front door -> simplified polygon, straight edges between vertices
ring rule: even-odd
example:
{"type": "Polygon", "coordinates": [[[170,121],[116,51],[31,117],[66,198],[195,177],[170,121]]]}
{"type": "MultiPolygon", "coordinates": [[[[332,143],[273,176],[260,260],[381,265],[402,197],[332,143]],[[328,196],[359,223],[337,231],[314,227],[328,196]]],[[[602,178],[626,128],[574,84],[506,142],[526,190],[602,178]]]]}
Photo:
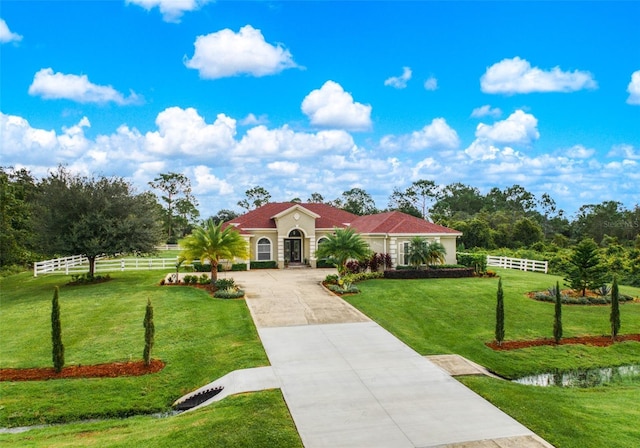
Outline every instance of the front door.
{"type": "Polygon", "coordinates": [[[299,263],[302,261],[301,254],[301,239],[284,239],[284,253],[285,259],[292,263],[299,263]]]}

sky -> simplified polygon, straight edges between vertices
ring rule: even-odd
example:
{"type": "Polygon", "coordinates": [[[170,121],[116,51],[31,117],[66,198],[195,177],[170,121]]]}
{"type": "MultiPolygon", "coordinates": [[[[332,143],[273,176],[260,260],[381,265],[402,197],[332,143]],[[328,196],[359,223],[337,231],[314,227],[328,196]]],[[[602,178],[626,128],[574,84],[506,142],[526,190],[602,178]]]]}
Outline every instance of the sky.
{"type": "Polygon", "coordinates": [[[379,209],[386,208],[394,188],[405,190],[414,180],[429,179],[442,186],[458,182],[478,188],[482,193],[518,184],[539,197],[547,192],[571,218],[582,205],[615,200],[631,210],[640,200],[640,2],[374,1],[249,1],[163,0],[55,1],[3,0],[0,6],[0,165],[27,169],[40,178],[62,163],[77,174],[124,177],[141,193],[161,173],[177,172],[189,177],[203,219],[222,209],[240,210],[237,204],[249,189],[260,185],[271,194],[272,201],[307,200],[314,191],[331,201],[353,187],[370,193],[379,209]]]}

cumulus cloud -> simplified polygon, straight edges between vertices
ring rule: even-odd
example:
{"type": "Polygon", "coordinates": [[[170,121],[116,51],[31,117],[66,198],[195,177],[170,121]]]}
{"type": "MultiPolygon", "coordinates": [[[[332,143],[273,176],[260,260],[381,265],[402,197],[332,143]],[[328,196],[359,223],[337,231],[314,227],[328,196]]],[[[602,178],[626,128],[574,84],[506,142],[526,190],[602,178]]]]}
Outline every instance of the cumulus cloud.
{"type": "Polygon", "coordinates": [[[403,72],[401,76],[397,77],[390,77],[384,81],[384,85],[393,87],[397,89],[401,89],[406,88],[407,82],[411,79],[412,75],[412,70],[408,67],[403,67],[403,72]]]}
{"type": "Polygon", "coordinates": [[[424,81],[424,87],[426,90],[433,91],[437,90],[438,86],[438,82],[436,78],[435,77],[431,77],[424,81]]]}
{"type": "Polygon", "coordinates": [[[370,129],[372,125],[370,116],[372,108],[370,105],[365,105],[354,101],[352,95],[344,90],[341,85],[333,81],[329,80],[319,89],[314,90],[307,95],[303,100],[301,108],[304,114],[308,116],[312,124],[316,126],[359,131],[370,129]]]}
{"type": "Polygon", "coordinates": [[[274,156],[299,159],[314,157],[327,153],[336,154],[348,152],[354,148],[355,144],[351,135],[342,130],[325,130],[314,133],[295,132],[286,125],[280,128],[270,129],[263,125],[249,129],[238,144],[234,152],[235,156],[247,156],[258,155],[262,157],[274,156]]]}
{"type": "Polygon", "coordinates": [[[187,154],[200,157],[204,157],[222,153],[235,146],[236,120],[220,113],[213,124],[207,124],[194,108],[183,109],[178,107],[170,107],[159,113],[156,119],[157,131],[147,133],[145,137],[147,149],[151,152],[168,155],[187,154]]]}
{"type": "Polygon", "coordinates": [[[126,0],[126,4],[134,4],[142,7],[148,11],[156,7],[158,7],[163,17],[163,20],[167,22],[179,23],[184,12],[193,11],[214,0],[126,0]]]}
{"type": "Polygon", "coordinates": [[[493,108],[489,105],[484,105],[474,109],[471,114],[471,117],[479,118],[487,116],[494,118],[499,118],[502,114],[501,109],[497,108],[493,108]]]}
{"type": "Polygon", "coordinates": [[[298,172],[300,165],[297,163],[285,161],[278,161],[267,164],[267,168],[271,171],[280,174],[288,175],[292,175],[298,172]]]}
{"type": "Polygon", "coordinates": [[[260,115],[259,117],[252,113],[249,113],[246,117],[239,121],[239,124],[243,126],[253,126],[261,124],[265,124],[268,123],[268,119],[266,115],[260,115]]]}
{"type": "Polygon", "coordinates": [[[91,83],[86,75],[78,75],[58,73],[54,73],[53,68],[43,68],[36,73],[32,83],[29,88],[28,93],[33,96],[40,96],[45,99],[65,99],[82,103],[97,103],[101,104],[112,102],[121,105],[140,103],[142,98],[133,92],[127,98],[110,86],[102,86],[91,83]]]}
{"type": "Polygon", "coordinates": [[[577,144],[566,150],[565,152],[568,157],[580,159],[587,159],[595,154],[595,149],[587,148],[583,145],[577,144]]]}
{"type": "Polygon", "coordinates": [[[444,118],[434,118],[431,123],[425,126],[420,131],[415,131],[409,134],[398,136],[389,135],[382,138],[380,142],[380,147],[386,150],[393,151],[409,150],[414,151],[429,149],[453,149],[458,147],[460,143],[459,137],[454,129],[449,126],[444,118]]]}
{"type": "Polygon", "coordinates": [[[494,94],[498,93],[509,94],[540,92],[571,92],[586,89],[597,89],[597,84],[590,72],[576,70],[572,72],[564,72],[557,66],[549,70],[543,70],[537,67],[532,67],[528,61],[519,57],[515,57],[511,59],[504,59],[488,68],[481,78],[481,92],[494,94]]]}
{"type": "Polygon", "coordinates": [[[232,194],[234,190],[232,185],[228,182],[219,178],[212,172],[210,167],[202,165],[195,166],[192,171],[194,180],[193,189],[195,194],[207,194],[214,193],[224,195],[232,194]]]}
{"type": "Polygon", "coordinates": [[[607,155],[609,157],[621,157],[625,159],[632,160],[640,160],[640,149],[635,148],[631,145],[627,144],[620,144],[618,145],[614,145],[610,151],[607,155]]]}
{"type": "Polygon", "coordinates": [[[20,35],[11,31],[10,30],[4,19],[0,19],[0,43],[18,42],[22,40],[23,36],[20,35]]]}
{"type": "Polygon", "coordinates": [[[531,114],[526,113],[521,110],[517,110],[506,119],[497,122],[492,125],[481,123],[476,127],[476,138],[494,143],[500,143],[524,145],[529,145],[540,137],[537,127],[538,120],[531,114]]]}
{"type": "Polygon", "coordinates": [[[244,74],[257,77],[276,74],[286,69],[297,67],[290,52],[279,44],[273,45],[266,42],[260,30],[254,28],[247,24],[236,33],[229,29],[225,29],[211,34],[198,36],[194,44],[195,49],[193,57],[185,60],[185,65],[189,68],[198,70],[201,78],[208,79],[216,79],[244,74]]]}
{"type": "Polygon", "coordinates": [[[632,105],[640,105],[640,70],[639,70],[632,73],[631,80],[627,88],[629,95],[626,102],[632,105]]]}

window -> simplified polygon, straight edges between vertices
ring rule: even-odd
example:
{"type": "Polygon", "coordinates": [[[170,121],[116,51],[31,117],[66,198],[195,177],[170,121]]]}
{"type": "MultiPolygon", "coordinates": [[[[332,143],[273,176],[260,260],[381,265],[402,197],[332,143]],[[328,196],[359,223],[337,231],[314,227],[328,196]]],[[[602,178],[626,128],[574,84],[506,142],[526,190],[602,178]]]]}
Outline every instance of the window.
{"type": "Polygon", "coordinates": [[[292,238],[298,237],[302,237],[302,233],[299,230],[295,229],[289,233],[289,237],[292,238]]]}
{"type": "Polygon", "coordinates": [[[410,243],[411,242],[406,241],[399,243],[399,245],[398,264],[403,265],[409,265],[410,243]]]}
{"type": "Polygon", "coordinates": [[[267,261],[271,260],[271,241],[266,238],[261,238],[257,243],[257,261],[267,261]]]}

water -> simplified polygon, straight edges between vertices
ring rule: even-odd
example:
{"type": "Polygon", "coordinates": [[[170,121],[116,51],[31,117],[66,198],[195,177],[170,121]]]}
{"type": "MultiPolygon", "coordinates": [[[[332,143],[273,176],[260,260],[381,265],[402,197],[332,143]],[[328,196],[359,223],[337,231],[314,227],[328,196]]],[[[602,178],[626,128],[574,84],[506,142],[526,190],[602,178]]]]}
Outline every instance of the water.
{"type": "Polygon", "coordinates": [[[594,369],[586,369],[567,372],[561,372],[547,373],[525,377],[513,381],[520,384],[546,387],[550,386],[567,387],[575,387],[584,388],[600,386],[608,383],[617,382],[640,377],[640,365],[625,366],[594,369]]]}

